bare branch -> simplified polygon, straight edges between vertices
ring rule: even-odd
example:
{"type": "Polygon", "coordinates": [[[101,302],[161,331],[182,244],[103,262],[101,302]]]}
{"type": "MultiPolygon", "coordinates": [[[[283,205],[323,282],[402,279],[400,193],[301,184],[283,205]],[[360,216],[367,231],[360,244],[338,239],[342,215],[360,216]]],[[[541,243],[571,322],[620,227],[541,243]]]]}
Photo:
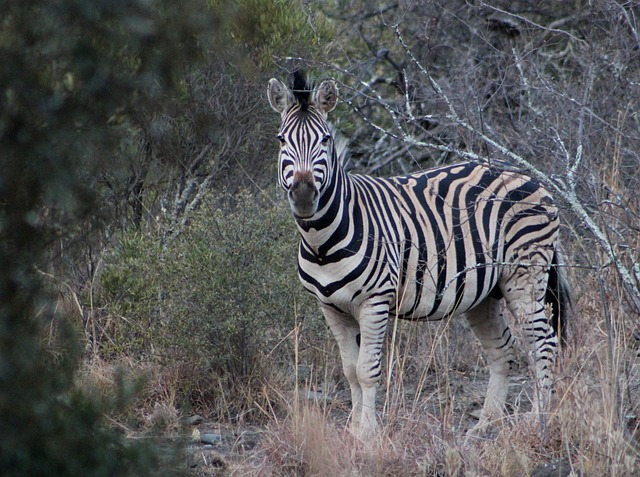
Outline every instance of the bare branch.
{"type": "Polygon", "coordinates": [[[566,31],[557,28],[571,21],[574,21],[585,16],[585,13],[578,13],[569,17],[556,20],[550,24],[550,26],[546,27],[531,20],[524,16],[513,13],[483,2],[481,2],[481,6],[492,10],[501,14],[521,21],[537,28],[537,29],[545,31],[545,33],[555,33],[567,36],[569,38],[575,41],[584,43],[585,41],[566,31]]]}
{"type": "MultiPolygon", "coordinates": [[[[563,182],[552,178],[534,166],[528,161],[483,132],[478,130],[459,116],[453,103],[437,82],[429,73],[425,67],[418,61],[404,41],[397,25],[395,31],[399,41],[417,68],[427,79],[440,98],[445,102],[449,110],[449,117],[458,125],[490,145],[506,157],[526,170],[531,176],[545,185],[558,197],[565,201],[583,224],[593,235],[610,260],[615,266],[630,299],[638,313],[640,313],[640,290],[637,285],[630,270],[621,262],[618,254],[606,234],[589,214],[576,195],[575,187],[570,187],[568,191],[563,182]]],[[[416,146],[434,148],[440,150],[444,149],[457,154],[464,158],[489,162],[490,159],[468,151],[459,151],[445,146],[431,144],[415,140],[407,135],[403,135],[402,139],[407,143],[416,146]]],[[[570,170],[571,174],[569,183],[582,158],[582,149],[579,145],[574,164],[570,170]]],[[[586,86],[584,95],[588,95],[589,86],[586,86]]]]}

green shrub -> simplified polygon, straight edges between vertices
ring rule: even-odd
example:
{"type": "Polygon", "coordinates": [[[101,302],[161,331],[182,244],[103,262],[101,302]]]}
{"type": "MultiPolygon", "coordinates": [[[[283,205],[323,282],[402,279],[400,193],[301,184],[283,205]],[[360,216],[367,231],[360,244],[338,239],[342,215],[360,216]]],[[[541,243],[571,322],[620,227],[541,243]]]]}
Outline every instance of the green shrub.
{"type": "Polygon", "coordinates": [[[118,323],[104,343],[104,350],[111,355],[117,353],[152,354],[162,365],[183,370],[180,391],[193,405],[207,401],[211,412],[230,417],[248,411],[263,383],[278,374],[289,373],[293,362],[292,341],[285,339],[294,327],[294,319],[305,320],[309,336],[323,334],[324,327],[312,298],[305,293],[297,277],[297,233],[289,212],[269,198],[244,193],[218,207],[208,203],[196,213],[187,229],[163,250],[149,237],[133,234],[122,237],[116,251],[110,256],[101,280],[103,299],[108,302],[111,323],[118,323]],[[233,394],[232,404],[227,399],[233,394]]]}
{"type": "Polygon", "coordinates": [[[251,60],[266,68],[273,66],[274,58],[286,56],[304,56],[322,52],[326,45],[334,38],[335,34],[328,20],[318,12],[310,10],[304,2],[291,2],[279,0],[238,0],[227,2],[214,0],[212,3],[220,9],[227,8],[229,22],[222,27],[231,40],[230,45],[242,45],[249,53],[251,60]]]}
{"type": "Polygon", "coordinates": [[[107,313],[102,317],[99,335],[91,338],[99,343],[103,357],[113,357],[121,355],[132,357],[139,357],[149,352],[152,338],[150,334],[154,322],[154,318],[158,313],[158,296],[160,273],[158,260],[161,248],[159,242],[152,237],[135,232],[120,236],[117,245],[106,257],[106,266],[100,277],[100,283],[98,299],[107,309],[107,313]]]}
{"type": "Polygon", "coordinates": [[[246,378],[262,354],[267,353],[292,329],[296,304],[308,304],[309,299],[304,296],[296,274],[297,235],[291,219],[282,207],[273,205],[266,200],[245,193],[240,195],[234,205],[228,204],[221,208],[205,207],[194,218],[189,228],[168,251],[164,270],[163,290],[165,294],[166,332],[163,336],[172,338],[165,345],[165,349],[173,346],[176,355],[191,362],[193,350],[186,351],[189,345],[197,344],[202,353],[197,353],[196,366],[229,373],[231,378],[246,378]]]}

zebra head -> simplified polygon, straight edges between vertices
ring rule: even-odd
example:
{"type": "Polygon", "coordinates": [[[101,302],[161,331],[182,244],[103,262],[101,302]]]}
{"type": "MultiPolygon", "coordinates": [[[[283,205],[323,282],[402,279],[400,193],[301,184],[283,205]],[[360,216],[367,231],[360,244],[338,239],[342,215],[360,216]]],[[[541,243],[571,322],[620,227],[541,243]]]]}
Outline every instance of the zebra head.
{"type": "Polygon", "coordinates": [[[279,183],[286,192],[293,215],[299,219],[309,219],[316,213],[321,193],[331,179],[331,162],[333,151],[332,131],[327,121],[327,114],[336,107],[338,92],[335,82],[331,80],[323,81],[318,88],[313,89],[308,86],[303,75],[299,70],[293,74],[292,86],[291,90],[280,81],[274,78],[269,81],[267,93],[271,107],[281,115],[282,122],[278,136],[280,143],[279,166],[279,183]]]}

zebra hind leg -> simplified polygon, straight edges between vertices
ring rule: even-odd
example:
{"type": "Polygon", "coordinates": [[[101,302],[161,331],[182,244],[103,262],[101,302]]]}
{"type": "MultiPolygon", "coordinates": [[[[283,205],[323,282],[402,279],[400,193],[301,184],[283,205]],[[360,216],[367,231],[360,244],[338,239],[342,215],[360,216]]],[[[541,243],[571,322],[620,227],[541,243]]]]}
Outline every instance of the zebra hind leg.
{"type": "Polygon", "coordinates": [[[541,432],[545,433],[546,423],[546,416],[549,411],[553,385],[553,376],[558,344],[558,338],[550,322],[548,311],[545,306],[545,296],[548,279],[548,267],[540,265],[525,267],[519,267],[516,271],[501,287],[507,306],[518,322],[524,323],[524,336],[528,345],[529,364],[534,374],[534,388],[532,404],[532,417],[537,420],[541,432]]]}
{"type": "Polygon", "coordinates": [[[466,318],[484,350],[489,363],[490,376],[484,404],[481,412],[478,424],[471,430],[471,434],[482,434],[487,430],[491,422],[503,416],[509,383],[509,375],[514,358],[514,352],[513,348],[515,340],[501,311],[499,301],[493,298],[489,297],[478,305],[465,313],[466,318]]]}

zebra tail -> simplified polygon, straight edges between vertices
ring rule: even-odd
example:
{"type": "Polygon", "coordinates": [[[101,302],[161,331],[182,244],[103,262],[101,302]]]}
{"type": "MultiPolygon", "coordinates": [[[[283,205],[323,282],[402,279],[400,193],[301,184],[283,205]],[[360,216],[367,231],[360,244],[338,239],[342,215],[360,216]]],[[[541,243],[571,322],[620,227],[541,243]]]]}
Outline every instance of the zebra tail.
{"type": "Polygon", "coordinates": [[[550,323],[564,345],[567,341],[567,318],[569,317],[571,306],[571,290],[561,267],[564,261],[562,253],[557,246],[552,259],[545,298],[545,303],[550,304],[552,308],[552,313],[550,319],[550,323]]]}

